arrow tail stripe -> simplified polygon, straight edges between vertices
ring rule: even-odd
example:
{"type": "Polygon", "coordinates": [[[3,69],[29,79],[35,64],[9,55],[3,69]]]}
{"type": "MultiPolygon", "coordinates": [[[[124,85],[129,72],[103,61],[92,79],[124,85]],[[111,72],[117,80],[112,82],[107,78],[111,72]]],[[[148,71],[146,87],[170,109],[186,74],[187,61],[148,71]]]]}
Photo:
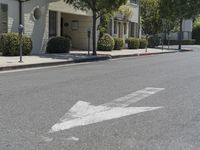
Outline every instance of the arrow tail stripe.
{"type": "Polygon", "coordinates": [[[125,107],[126,107],[133,103],[135,103],[143,99],[148,97],[161,91],[165,89],[163,88],[155,88],[149,87],[142,90],[139,90],[135,92],[132,93],[120,98],[116,99],[109,103],[103,104],[103,106],[116,107],[120,107],[118,106],[125,107]]]}

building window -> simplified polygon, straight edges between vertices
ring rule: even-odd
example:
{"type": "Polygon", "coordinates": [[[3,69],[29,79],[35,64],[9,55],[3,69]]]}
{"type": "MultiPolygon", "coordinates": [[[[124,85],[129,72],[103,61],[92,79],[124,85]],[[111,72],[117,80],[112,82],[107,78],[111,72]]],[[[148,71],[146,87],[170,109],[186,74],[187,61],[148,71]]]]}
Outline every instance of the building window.
{"type": "Polygon", "coordinates": [[[121,24],[122,23],[118,22],[118,37],[121,38],[122,38],[122,36],[123,32],[121,32],[122,28],[121,30],[121,24]]]}
{"type": "Polygon", "coordinates": [[[57,13],[54,11],[49,11],[49,37],[57,36],[57,13]]]}
{"type": "Polygon", "coordinates": [[[0,4],[0,33],[4,33],[8,32],[8,5],[4,4],[0,4]]]}
{"type": "Polygon", "coordinates": [[[114,21],[114,34],[117,34],[117,21],[114,21]]]}
{"type": "Polygon", "coordinates": [[[127,33],[127,23],[124,23],[124,35],[128,34],[127,33]]]}
{"type": "Polygon", "coordinates": [[[79,30],[79,21],[77,20],[72,20],[71,25],[71,29],[74,30],[79,30]]]}
{"type": "Polygon", "coordinates": [[[41,12],[40,8],[35,8],[33,12],[33,16],[35,20],[39,20],[41,17],[41,12]]]}
{"type": "Polygon", "coordinates": [[[131,37],[135,37],[135,24],[132,22],[131,21],[129,25],[130,31],[130,35],[131,37]]]}

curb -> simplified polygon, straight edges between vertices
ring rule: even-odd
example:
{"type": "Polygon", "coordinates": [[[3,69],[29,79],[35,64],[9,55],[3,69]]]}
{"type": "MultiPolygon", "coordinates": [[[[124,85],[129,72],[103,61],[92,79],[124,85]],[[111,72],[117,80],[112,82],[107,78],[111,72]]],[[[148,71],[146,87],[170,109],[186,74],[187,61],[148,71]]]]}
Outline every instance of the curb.
{"type": "Polygon", "coordinates": [[[162,54],[175,53],[180,52],[176,50],[177,51],[167,52],[162,52],[150,53],[146,52],[148,53],[137,54],[125,55],[120,55],[112,56],[111,55],[112,59],[119,58],[134,57],[141,56],[146,56],[155,55],[162,54]]]}
{"type": "MultiPolygon", "coordinates": [[[[190,52],[194,50],[191,49],[182,49],[180,50],[176,48],[171,48],[169,49],[167,48],[162,49],[165,50],[173,50],[181,52],[190,52]]],[[[163,48],[161,47],[157,47],[155,49],[163,50],[161,49],[163,48]]]]}
{"type": "Polygon", "coordinates": [[[20,69],[33,68],[40,67],[44,67],[60,65],[70,64],[77,63],[91,62],[98,61],[103,61],[111,59],[124,58],[133,57],[142,56],[146,56],[162,54],[174,53],[181,52],[190,52],[193,50],[187,50],[186,49],[179,51],[180,50],[176,50],[165,52],[148,53],[137,54],[121,55],[112,56],[110,55],[102,55],[86,58],[78,58],[73,60],[69,60],[57,62],[50,62],[34,64],[27,64],[23,65],[9,66],[0,67],[0,71],[6,71],[20,69]]]}
{"type": "Polygon", "coordinates": [[[67,64],[80,63],[87,62],[102,61],[106,60],[111,59],[111,57],[107,55],[105,56],[99,56],[88,58],[84,58],[71,60],[56,62],[48,62],[44,63],[32,64],[19,65],[15,66],[10,66],[0,67],[0,71],[6,71],[20,69],[32,68],[39,67],[45,67],[50,66],[63,65],[67,64]]]}

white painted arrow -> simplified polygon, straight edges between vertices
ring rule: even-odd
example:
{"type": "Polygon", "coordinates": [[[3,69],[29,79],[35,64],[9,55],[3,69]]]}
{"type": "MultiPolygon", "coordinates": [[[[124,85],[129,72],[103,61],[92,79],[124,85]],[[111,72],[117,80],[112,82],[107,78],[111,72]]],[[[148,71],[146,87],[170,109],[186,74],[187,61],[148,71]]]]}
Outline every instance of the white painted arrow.
{"type": "Polygon", "coordinates": [[[72,128],[91,124],[104,121],[123,117],[148,111],[156,110],[164,107],[126,107],[133,103],[137,102],[158,92],[164,90],[164,88],[153,88],[149,87],[142,90],[140,90],[125,96],[114,100],[112,102],[106,103],[102,105],[96,106],[90,105],[90,103],[82,101],[78,101],[60,120],[60,122],[54,125],[49,132],[51,133],[72,128]]]}

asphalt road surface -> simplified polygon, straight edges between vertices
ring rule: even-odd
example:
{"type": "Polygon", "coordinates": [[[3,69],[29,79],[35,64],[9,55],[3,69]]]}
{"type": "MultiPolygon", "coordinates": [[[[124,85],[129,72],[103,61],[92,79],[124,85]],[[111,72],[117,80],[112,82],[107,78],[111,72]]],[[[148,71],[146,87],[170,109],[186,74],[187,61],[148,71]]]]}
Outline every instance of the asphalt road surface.
{"type": "Polygon", "coordinates": [[[34,70],[20,71],[4,73],[0,73],[0,150],[200,150],[200,47],[193,46],[194,52],[187,52],[150,56],[145,56],[90,63],[34,70]]]}

